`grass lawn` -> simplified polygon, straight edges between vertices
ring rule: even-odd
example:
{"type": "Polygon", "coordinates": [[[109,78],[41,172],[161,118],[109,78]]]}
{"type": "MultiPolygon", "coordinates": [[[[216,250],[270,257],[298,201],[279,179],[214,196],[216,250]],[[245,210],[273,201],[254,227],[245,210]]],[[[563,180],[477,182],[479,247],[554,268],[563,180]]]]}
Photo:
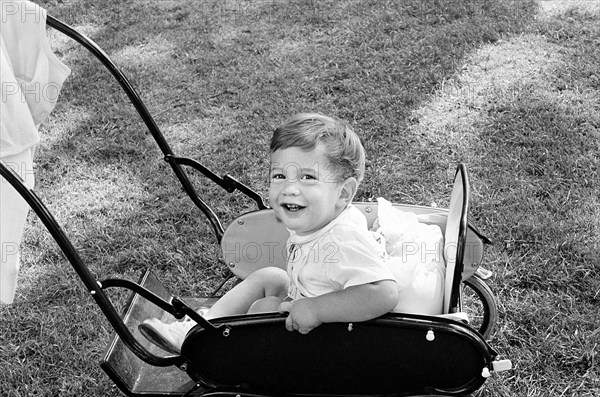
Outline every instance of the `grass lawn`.
{"type": "MultiPolygon", "coordinates": [[[[513,362],[514,370],[489,379],[476,396],[596,396],[600,394],[600,68],[600,1],[431,0],[153,1],[39,1],[51,14],[89,36],[103,48],[133,82],[176,154],[196,159],[219,174],[228,173],[261,192],[267,191],[267,148],[272,128],[297,111],[318,111],[348,120],[362,137],[368,156],[366,177],[356,200],[380,196],[403,203],[447,206],[455,163],[466,162],[472,185],[472,220],[495,244],[487,249],[484,266],[496,273],[490,283],[499,300],[500,322],[490,344],[513,362]]],[[[50,41],[59,56],[72,70],[53,115],[42,127],[43,140],[36,153],[36,189],[98,278],[123,277],[136,280],[144,269],[151,268],[171,292],[184,297],[208,293],[219,281],[224,270],[208,223],[183,192],[140,119],[112,77],[82,47],[53,30],[50,41]]],[[[39,220],[31,214],[24,237],[20,283],[14,305],[0,307],[0,395],[7,396],[121,396],[97,364],[113,332],[39,220]]],[[[252,207],[251,201],[229,194],[192,172],[199,191],[225,223],[252,207]]]]}

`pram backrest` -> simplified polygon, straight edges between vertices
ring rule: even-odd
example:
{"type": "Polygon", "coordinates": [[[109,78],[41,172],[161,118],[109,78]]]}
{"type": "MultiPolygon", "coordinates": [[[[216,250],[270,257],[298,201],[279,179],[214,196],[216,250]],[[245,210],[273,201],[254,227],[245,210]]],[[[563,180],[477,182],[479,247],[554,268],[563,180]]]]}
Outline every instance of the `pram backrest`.
{"type": "MultiPolygon", "coordinates": [[[[273,210],[267,209],[244,214],[233,221],[225,231],[221,244],[223,259],[227,265],[235,275],[243,279],[257,269],[268,266],[275,266],[286,269],[286,243],[289,233],[283,224],[275,219],[273,210]]],[[[462,280],[470,277],[481,263],[483,255],[484,239],[474,227],[468,227],[464,252],[464,270],[462,274],[462,280]]],[[[421,223],[438,225],[444,233],[448,216],[448,209],[400,204],[394,204],[394,207],[402,211],[414,213],[421,223]]],[[[354,204],[366,217],[370,229],[377,218],[377,202],[355,202],[354,204]]]]}
{"type": "Polygon", "coordinates": [[[443,314],[453,313],[460,310],[459,299],[460,294],[459,290],[464,264],[464,257],[466,238],[468,227],[469,191],[469,187],[467,175],[464,165],[459,164],[456,171],[451,196],[446,224],[444,230],[444,256],[446,269],[445,278],[443,309],[443,314]]]}

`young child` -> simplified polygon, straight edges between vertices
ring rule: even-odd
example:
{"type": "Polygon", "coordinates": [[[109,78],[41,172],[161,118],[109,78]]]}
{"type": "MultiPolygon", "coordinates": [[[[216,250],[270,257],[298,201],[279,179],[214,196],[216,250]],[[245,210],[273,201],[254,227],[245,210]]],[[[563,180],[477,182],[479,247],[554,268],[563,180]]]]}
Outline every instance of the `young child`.
{"type": "MultiPolygon", "coordinates": [[[[385,249],[368,230],[366,218],[351,203],[364,174],[365,160],[364,150],[357,135],[345,122],[319,114],[297,114],[274,131],[270,147],[270,181],[269,200],[277,219],[283,222],[289,231],[287,272],[277,267],[265,267],[253,273],[221,298],[204,316],[208,319],[251,312],[279,311],[288,314],[285,328],[305,334],[321,324],[329,322],[355,322],[373,319],[393,309],[397,303],[398,293],[394,277],[385,263],[385,249]]],[[[196,324],[190,320],[166,324],[157,319],[148,319],[138,328],[148,339],[170,352],[178,353],[186,334],[196,324]]]]}

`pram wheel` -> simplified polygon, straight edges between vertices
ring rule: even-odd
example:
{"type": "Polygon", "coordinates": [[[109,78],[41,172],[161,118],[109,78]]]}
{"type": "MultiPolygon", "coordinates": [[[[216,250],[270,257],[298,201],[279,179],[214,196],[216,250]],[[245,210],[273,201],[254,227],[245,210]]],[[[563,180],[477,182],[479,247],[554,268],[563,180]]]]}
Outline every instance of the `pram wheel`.
{"type": "Polygon", "coordinates": [[[461,294],[462,304],[462,309],[468,316],[471,326],[475,329],[482,335],[484,339],[488,339],[493,332],[498,318],[498,310],[496,300],[490,288],[485,281],[475,274],[463,282],[461,294]]]}

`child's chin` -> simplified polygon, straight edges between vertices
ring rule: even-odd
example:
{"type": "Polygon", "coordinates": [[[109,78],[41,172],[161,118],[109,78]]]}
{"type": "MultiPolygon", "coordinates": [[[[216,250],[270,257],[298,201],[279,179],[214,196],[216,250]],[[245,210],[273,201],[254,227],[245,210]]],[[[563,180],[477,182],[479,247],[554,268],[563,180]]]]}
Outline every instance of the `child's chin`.
{"type": "Polygon", "coordinates": [[[297,222],[292,221],[294,220],[287,219],[283,219],[283,221],[286,226],[290,231],[294,231],[297,234],[302,234],[305,230],[305,228],[297,222]]]}

